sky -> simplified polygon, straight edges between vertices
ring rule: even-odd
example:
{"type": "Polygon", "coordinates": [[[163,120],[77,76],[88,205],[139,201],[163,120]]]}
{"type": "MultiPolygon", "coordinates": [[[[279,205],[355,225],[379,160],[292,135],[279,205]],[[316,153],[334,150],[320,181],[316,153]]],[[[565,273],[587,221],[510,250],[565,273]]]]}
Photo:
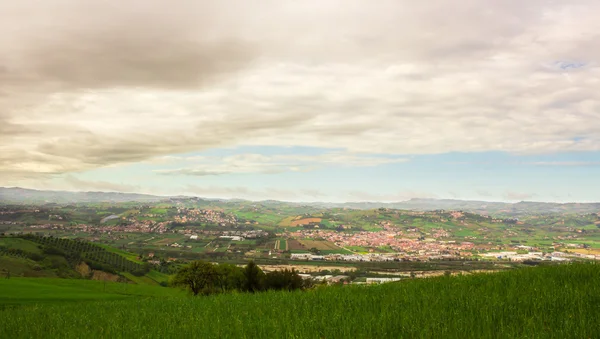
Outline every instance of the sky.
{"type": "Polygon", "coordinates": [[[441,198],[515,202],[525,200],[567,202],[600,202],[600,20],[599,0],[433,0],[420,2],[404,0],[272,0],[250,1],[134,0],[126,1],[38,0],[0,1],[0,186],[55,190],[135,192],[162,195],[192,195],[211,198],[273,199],[291,201],[401,201],[413,198],[441,198]]]}

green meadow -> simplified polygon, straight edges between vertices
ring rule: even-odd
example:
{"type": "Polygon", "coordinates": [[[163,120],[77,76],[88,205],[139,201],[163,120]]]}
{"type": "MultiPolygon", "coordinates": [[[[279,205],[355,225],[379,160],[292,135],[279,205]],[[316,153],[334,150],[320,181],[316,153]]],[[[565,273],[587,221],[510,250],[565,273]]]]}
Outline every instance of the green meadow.
{"type": "Polygon", "coordinates": [[[23,305],[39,305],[62,304],[66,302],[83,302],[103,300],[115,300],[145,297],[169,297],[183,296],[187,294],[181,290],[148,285],[107,282],[95,280],[77,279],[33,278],[21,278],[15,277],[8,279],[0,277],[0,307],[23,305]]]}
{"type": "Polygon", "coordinates": [[[598,338],[600,326],[600,264],[570,264],[520,269],[503,272],[463,276],[414,279],[374,286],[361,285],[320,287],[304,292],[268,292],[253,294],[234,293],[195,298],[176,289],[153,286],[129,285],[78,280],[12,278],[0,281],[0,302],[6,306],[0,312],[0,338],[175,338],[457,338],[598,338]]]}

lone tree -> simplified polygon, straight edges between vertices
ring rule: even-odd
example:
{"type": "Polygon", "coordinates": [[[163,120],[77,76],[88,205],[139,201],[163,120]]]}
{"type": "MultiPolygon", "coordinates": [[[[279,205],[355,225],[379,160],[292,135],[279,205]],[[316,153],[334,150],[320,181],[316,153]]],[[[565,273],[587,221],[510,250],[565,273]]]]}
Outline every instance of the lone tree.
{"type": "Polygon", "coordinates": [[[203,261],[195,261],[179,270],[172,281],[172,285],[182,286],[188,288],[195,296],[202,292],[204,294],[210,294],[215,285],[217,282],[218,273],[213,264],[203,261]]]}

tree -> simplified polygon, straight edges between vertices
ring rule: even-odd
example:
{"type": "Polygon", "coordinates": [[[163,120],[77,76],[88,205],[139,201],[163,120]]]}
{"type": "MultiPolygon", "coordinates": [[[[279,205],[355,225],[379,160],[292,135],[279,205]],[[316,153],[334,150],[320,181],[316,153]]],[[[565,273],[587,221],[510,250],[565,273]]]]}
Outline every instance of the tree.
{"type": "Polygon", "coordinates": [[[245,267],[243,272],[245,279],[243,289],[246,291],[253,293],[261,290],[263,281],[264,275],[263,271],[251,260],[245,267]]]}
{"type": "Polygon", "coordinates": [[[267,273],[265,277],[265,283],[264,285],[266,289],[281,290],[286,290],[290,291],[304,288],[304,282],[302,278],[294,269],[290,270],[286,269],[285,270],[275,271],[267,273]]]}
{"type": "Polygon", "coordinates": [[[195,296],[201,293],[206,295],[209,294],[216,284],[218,275],[214,265],[204,261],[193,261],[188,265],[179,270],[172,280],[172,284],[178,286],[182,286],[189,289],[195,296]]]}
{"type": "Polygon", "coordinates": [[[223,292],[233,290],[242,290],[244,286],[245,278],[243,269],[232,264],[220,264],[215,267],[217,274],[216,278],[217,286],[223,292]]]}

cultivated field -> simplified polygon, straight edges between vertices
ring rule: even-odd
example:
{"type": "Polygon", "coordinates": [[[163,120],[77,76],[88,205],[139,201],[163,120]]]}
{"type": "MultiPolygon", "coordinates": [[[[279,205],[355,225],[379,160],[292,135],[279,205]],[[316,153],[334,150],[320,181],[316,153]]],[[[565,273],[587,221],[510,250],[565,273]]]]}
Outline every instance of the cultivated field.
{"type": "Polygon", "coordinates": [[[293,251],[307,251],[308,249],[299,241],[295,239],[288,239],[287,242],[288,250],[293,251]]]}
{"type": "Polygon", "coordinates": [[[305,218],[303,219],[295,220],[290,222],[290,225],[293,227],[304,225],[307,225],[313,223],[320,223],[322,219],[320,218],[305,218]]]}
{"type": "Polygon", "coordinates": [[[340,248],[333,243],[329,241],[319,240],[308,240],[304,239],[298,241],[308,249],[315,248],[318,250],[327,250],[331,251],[340,250],[340,248]]]}
{"type": "Polygon", "coordinates": [[[586,249],[564,249],[571,252],[589,255],[600,255],[600,248],[590,248],[586,249]]]}
{"type": "Polygon", "coordinates": [[[284,239],[280,239],[275,241],[274,248],[276,250],[283,250],[283,251],[287,250],[287,241],[284,239]]]}

